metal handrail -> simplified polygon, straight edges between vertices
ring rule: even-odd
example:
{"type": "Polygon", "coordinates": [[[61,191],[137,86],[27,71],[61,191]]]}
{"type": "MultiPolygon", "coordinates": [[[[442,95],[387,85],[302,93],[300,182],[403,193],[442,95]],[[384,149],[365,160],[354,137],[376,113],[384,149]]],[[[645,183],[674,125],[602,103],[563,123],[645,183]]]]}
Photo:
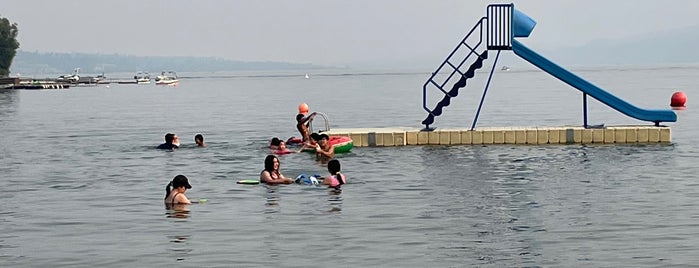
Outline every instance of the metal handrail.
{"type": "MultiPolygon", "coordinates": [[[[450,93],[445,90],[444,86],[450,82],[457,72],[463,78],[465,74],[460,69],[472,54],[480,55],[476,50],[483,44],[485,36],[485,42],[486,50],[512,50],[513,29],[512,28],[514,4],[492,4],[487,7],[486,16],[480,19],[456,47],[439,66],[436,71],[432,73],[428,80],[423,85],[423,109],[433,118],[442,113],[435,114],[441,103],[439,103],[435,109],[430,109],[427,104],[428,87],[435,87],[442,92],[445,96],[450,97],[450,93]],[[464,45],[469,51],[468,55],[456,66],[452,60],[453,55],[464,45]],[[450,66],[453,70],[441,84],[434,79],[446,65],[450,66]],[[466,43],[473,33],[479,28],[479,38],[477,44],[472,47],[466,43]],[[484,33],[484,22],[486,24],[484,33]]],[[[479,112],[476,113],[472,127],[474,128],[481,108],[483,104],[486,92],[491,80],[495,65],[493,65],[488,81],[479,105],[479,112]]],[[[496,58],[496,63],[499,56],[499,52],[496,58]]],[[[430,129],[428,124],[425,129],[430,129]]]]}
{"type": "Polygon", "coordinates": [[[431,83],[441,91],[445,94],[448,94],[443,88],[445,84],[449,81],[458,70],[456,67],[441,85],[434,81],[434,77],[439,74],[441,70],[447,63],[456,52],[460,49],[462,45],[466,46],[470,51],[468,55],[464,58],[458,66],[460,68],[467,59],[473,54],[479,55],[475,50],[480,46],[483,40],[482,35],[483,32],[482,23],[487,18],[483,17],[468,33],[455,48],[432,74],[423,86],[423,109],[428,112],[432,112],[427,106],[427,86],[431,83]],[[480,37],[478,43],[472,48],[466,44],[466,41],[477,28],[479,28],[480,37]]]}
{"type": "MultiPolygon", "coordinates": [[[[320,115],[324,120],[324,122],[325,130],[319,130],[318,133],[320,133],[330,131],[329,122],[328,118],[327,117],[324,113],[320,112],[315,112],[317,117],[317,115],[320,115]]],[[[309,130],[312,134],[314,132],[313,129],[313,120],[312,118],[309,122],[309,130]]]]}

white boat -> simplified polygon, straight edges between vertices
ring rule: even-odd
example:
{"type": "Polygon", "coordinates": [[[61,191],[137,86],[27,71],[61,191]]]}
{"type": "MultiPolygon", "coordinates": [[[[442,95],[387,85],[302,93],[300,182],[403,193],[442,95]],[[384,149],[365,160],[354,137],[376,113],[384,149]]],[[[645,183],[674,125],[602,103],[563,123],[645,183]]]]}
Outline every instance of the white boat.
{"type": "Polygon", "coordinates": [[[151,82],[150,76],[148,72],[139,72],[134,76],[134,80],[135,78],[137,84],[150,84],[151,82]]]}
{"type": "Polygon", "coordinates": [[[151,82],[150,76],[148,72],[143,72],[139,71],[133,78],[135,80],[119,81],[116,83],[123,84],[150,84],[151,82]]]}
{"type": "Polygon", "coordinates": [[[507,66],[504,66],[500,69],[503,71],[510,71],[511,69],[511,68],[507,66]]]}
{"type": "Polygon", "coordinates": [[[158,76],[155,78],[156,85],[177,85],[179,81],[175,72],[171,71],[167,72],[164,71],[160,73],[162,74],[158,76]]]}
{"type": "Polygon", "coordinates": [[[74,72],[70,75],[62,75],[57,78],[57,82],[74,83],[78,83],[78,82],[80,79],[80,74],[79,76],[80,68],[75,68],[74,72]]]}

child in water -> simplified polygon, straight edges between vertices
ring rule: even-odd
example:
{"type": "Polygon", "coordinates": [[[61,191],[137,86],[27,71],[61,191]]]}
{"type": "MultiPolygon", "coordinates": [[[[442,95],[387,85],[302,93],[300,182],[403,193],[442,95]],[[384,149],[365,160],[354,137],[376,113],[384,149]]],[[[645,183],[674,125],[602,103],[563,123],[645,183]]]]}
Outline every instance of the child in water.
{"type": "Polygon", "coordinates": [[[278,137],[273,137],[270,142],[269,148],[272,150],[279,150],[280,145],[281,141],[278,137]]]}
{"type": "Polygon", "coordinates": [[[296,151],[289,150],[286,146],[286,144],[284,141],[280,141],[279,144],[278,149],[273,152],[278,155],[293,153],[296,153],[296,151]]]}
{"type": "Polygon", "coordinates": [[[346,179],[345,175],[340,173],[341,167],[340,163],[337,159],[333,159],[328,162],[327,166],[330,176],[324,178],[322,184],[327,185],[332,188],[335,188],[336,190],[340,190],[342,185],[346,183],[346,179]]]}
{"type": "Polygon", "coordinates": [[[206,144],[204,143],[204,139],[202,134],[196,134],[194,138],[194,140],[197,146],[200,147],[206,147],[206,144]]]}

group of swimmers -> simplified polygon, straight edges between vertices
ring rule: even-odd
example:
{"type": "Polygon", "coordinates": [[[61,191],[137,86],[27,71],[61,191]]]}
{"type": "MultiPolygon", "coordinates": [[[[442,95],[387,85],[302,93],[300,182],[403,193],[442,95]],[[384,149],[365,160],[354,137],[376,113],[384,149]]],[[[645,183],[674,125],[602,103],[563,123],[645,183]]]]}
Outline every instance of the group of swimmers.
{"type": "MultiPolygon", "coordinates": [[[[268,155],[265,159],[264,166],[264,170],[261,171],[260,176],[260,182],[271,185],[286,184],[290,184],[295,182],[295,180],[284,176],[280,170],[280,162],[278,157],[274,155],[268,155]]],[[[333,159],[328,162],[327,169],[330,174],[328,176],[319,178],[318,179],[322,184],[339,190],[341,185],[346,184],[346,179],[344,175],[340,173],[341,167],[339,160],[333,159]]]]}
{"type": "MultiPolygon", "coordinates": [[[[309,108],[307,104],[301,103],[299,106],[299,112],[296,117],[298,130],[301,135],[301,149],[294,151],[288,149],[285,142],[276,137],[272,138],[269,148],[276,154],[283,154],[296,152],[300,152],[307,149],[315,149],[317,159],[323,162],[327,162],[328,176],[319,178],[320,183],[336,190],[340,190],[342,185],[347,182],[345,175],[341,173],[341,166],[339,160],[334,159],[334,148],[329,143],[329,136],[326,134],[310,133],[309,126],[313,119],[318,114],[315,112],[308,114],[309,108]]],[[[278,156],[271,154],[265,158],[264,167],[260,174],[260,183],[264,183],[269,185],[288,184],[295,183],[294,179],[285,177],[280,170],[280,162],[278,156]]],[[[192,188],[188,181],[187,177],[183,175],[177,175],[166,187],[166,193],[164,201],[166,205],[189,204],[193,203],[184,195],[185,191],[192,188]]],[[[179,148],[179,139],[176,134],[168,133],[165,136],[165,142],[157,147],[159,149],[172,149],[179,148]]],[[[195,134],[195,143],[200,147],[205,147],[203,135],[195,134]]]]}
{"type": "MultiPolygon", "coordinates": [[[[183,175],[177,175],[167,185],[165,189],[166,191],[164,201],[167,207],[171,207],[177,205],[193,204],[185,195],[185,191],[192,188],[187,177],[183,175]]],[[[276,155],[269,155],[265,158],[264,167],[260,174],[260,182],[270,185],[288,184],[295,183],[294,179],[284,176],[280,170],[280,162],[276,155]]],[[[339,160],[333,159],[328,162],[327,168],[330,175],[316,179],[322,184],[337,191],[341,190],[341,186],[347,183],[345,175],[341,173],[341,166],[339,160]]]]}
{"type": "Polygon", "coordinates": [[[298,108],[299,113],[296,116],[296,127],[301,136],[301,140],[298,142],[302,144],[300,149],[296,151],[290,150],[285,146],[295,140],[294,136],[285,142],[276,137],[271,138],[269,149],[271,149],[274,154],[285,154],[299,152],[306,150],[315,150],[316,155],[318,160],[326,162],[334,157],[334,149],[329,142],[329,136],[326,134],[310,133],[310,124],[317,113],[315,112],[309,114],[309,106],[305,103],[301,103],[298,108]]]}
{"type": "MultiPolygon", "coordinates": [[[[179,148],[180,145],[179,138],[176,134],[172,133],[169,133],[165,134],[165,143],[161,144],[155,148],[159,149],[164,149],[171,150],[179,148]]],[[[204,142],[204,138],[202,134],[196,134],[194,138],[195,144],[199,147],[206,147],[206,144],[204,142]]]]}
{"type": "Polygon", "coordinates": [[[302,145],[300,149],[296,150],[290,150],[287,146],[287,144],[295,143],[295,138],[293,137],[285,142],[277,137],[273,137],[270,141],[269,147],[273,153],[278,155],[301,152],[305,150],[315,150],[318,161],[326,162],[334,157],[334,149],[329,142],[329,136],[326,134],[311,133],[306,141],[301,143],[302,145]]]}

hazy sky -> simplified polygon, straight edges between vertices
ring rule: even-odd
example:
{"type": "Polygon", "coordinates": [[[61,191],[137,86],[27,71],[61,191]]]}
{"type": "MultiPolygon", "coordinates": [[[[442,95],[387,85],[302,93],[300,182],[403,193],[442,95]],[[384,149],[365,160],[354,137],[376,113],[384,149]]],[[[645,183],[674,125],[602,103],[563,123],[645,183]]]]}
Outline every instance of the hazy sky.
{"type": "MultiPolygon", "coordinates": [[[[0,0],[0,15],[19,25],[20,50],[50,52],[75,52],[148,56],[210,56],[242,61],[281,61],[339,66],[366,66],[377,62],[382,65],[414,63],[435,65],[447,55],[485,12],[488,3],[510,3],[473,0],[296,0],[275,1],[255,0],[148,0],[144,1],[126,0],[0,0]]],[[[530,38],[523,41],[535,50],[580,45],[601,39],[620,39],[670,30],[699,24],[699,1],[691,0],[661,1],[638,0],[590,1],[568,0],[551,1],[529,0],[514,2],[517,8],[539,22],[530,38]]]]}

